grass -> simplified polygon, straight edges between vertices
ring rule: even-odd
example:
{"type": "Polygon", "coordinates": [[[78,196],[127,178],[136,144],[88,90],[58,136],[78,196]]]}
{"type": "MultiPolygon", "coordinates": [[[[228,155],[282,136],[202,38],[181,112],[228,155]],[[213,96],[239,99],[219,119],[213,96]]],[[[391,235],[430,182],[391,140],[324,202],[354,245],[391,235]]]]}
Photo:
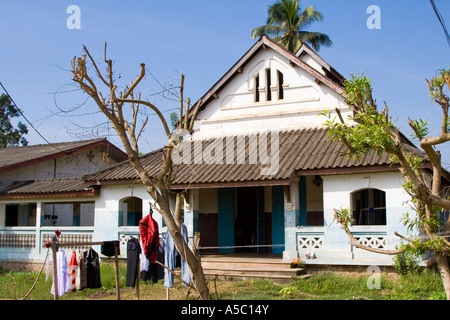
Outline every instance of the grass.
{"type": "MultiPolygon", "coordinates": [[[[307,279],[293,280],[287,283],[279,283],[261,279],[250,279],[230,281],[209,281],[211,295],[216,299],[216,290],[220,300],[338,300],[361,299],[388,300],[429,300],[446,299],[441,279],[438,273],[426,270],[419,274],[393,277],[382,275],[380,289],[369,289],[367,285],[368,275],[340,275],[326,272],[315,275],[307,279]]],[[[23,298],[35,282],[38,273],[15,272],[0,269],[0,299],[8,299],[13,300],[23,298]]],[[[114,268],[110,265],[101,263],[102,288],[94,289],[85,289],[67,293],[59,299],[63,300],[107,299],[116,300],[115,279],[114,268]]],[[[161,280],[156,285],[141,281],[139,293],[141,300],[164,300],[166,296],[166,291],[161,280]]],[[[54,296],[50,295],[51,279],[45,282],[45,274],[41,274],[40,278],[35,288],[26,300],[52,300],[54,296]]],[[[126,288],[126,265],[121,265],[119,270],[121,300],[136,300],[136,288],[126,288]]],[[[189,289],[177,284],[170,291],[170,300],[185,300],[189,289]]],[[[195,300],[195,295],[191,292],[188,297],[195,300]]]]}

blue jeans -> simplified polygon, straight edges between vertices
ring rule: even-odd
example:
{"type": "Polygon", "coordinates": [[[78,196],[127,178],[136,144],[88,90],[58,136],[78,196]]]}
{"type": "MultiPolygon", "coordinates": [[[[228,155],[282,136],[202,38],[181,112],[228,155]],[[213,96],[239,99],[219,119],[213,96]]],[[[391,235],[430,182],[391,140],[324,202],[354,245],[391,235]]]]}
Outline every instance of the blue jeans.
{"type": "MultiPolygon", "coordinates": [[[[164,256],[165,264],[169,269],[173,270],[175,269],[176,257],[179,254],[175,248],[174,242],[170,232],[167,232],[165,236],[164,256]]],[[[181,272],[182,280],[186,282],[186,283],[190,283],[191,279],[188,267],[186,261],[181,257],[180,262],[181,260],[181,272]]],[[[168,270],[164,268],[164,287],[173,288],[173,281],[174,277],[172,273],[168,270]]],[[[188,247],[188,239],[187,228],[183,223],[182,228],[182,234],[186,243],[186,250],[190,250],[188,247]]],[[[183,283],[183,287],[187,285],[183,283]]]]}

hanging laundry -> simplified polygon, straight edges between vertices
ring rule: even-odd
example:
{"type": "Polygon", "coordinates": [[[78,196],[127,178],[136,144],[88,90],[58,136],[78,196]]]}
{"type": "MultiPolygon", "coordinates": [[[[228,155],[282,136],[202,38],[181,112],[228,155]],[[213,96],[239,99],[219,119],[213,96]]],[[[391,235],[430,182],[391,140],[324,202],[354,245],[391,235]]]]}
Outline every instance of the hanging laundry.
{"type": "Polygon", "coordinates": [[[153,211],[150,208],[150,213],[140,220],[139,225],[139,229],[142,242],[143,246],[143,251],[150,263],[154,263],[157,259],[158,255],[158,249],[160,244],[159,241],[159,230],[157,222],[153,219],[152,215],[153,211]]]}
{"type": "MultiPolygon", "coordinates": [[[[157,263],[150,263],[144,254],[140,254],[141,262],[140,264],[141,268],[141,273],[140,278],[144,281],[151,280],[151,284],[157,283],[159,280],[164,279],[164,268],[157,263]]],[[[158,257],[156,261],[161,262],[159,263],[164,264],[164,240],[160,237],[160,245],[158,249],[158,257]]]]}
{"type": "Polygon", "coordinates": [[[120,243],[118,240],[115,240],[111,241],[104,241],[102,246],[101,247],[101,253],[106,256],[109,257],[115,256],[115,247],[117,247],[117,254],[120,255],[120,243]]]}
{"type": "Polygon", "coordinates": [[[86,271],[86,288],[99,288],[102,286],[101,282],[100,269],[99,258],[98,254],[94,249],[90,248],[90,249],[84,252],[83,254],[86,271]]]}
{"type": "MultiPolygon", "coordinates": [[[[57,275],[57,280],[58,296],[63,296],[65,293],[70,291],[68,266],[66,255],[64,250],[60,248],[56,255],[57,271],[56,269],[57,275]]],[[[55,295],[55,286],[54,275],[53,278],[53,283],[51,289],[51,294],[55,295]]]]}
{"type": "MultiPolygon", "coordinates": [[[[176,257],[180,254],[176,251],[172,236],[171,237],[170,232],[167,232],[165,238],[164,257],[165,255],[165,264],[169,269],[174,270],[176,266],[176,257]]],[[[190,283],[191,279],[188,267],[186,261],[182,258],[180,259],[181,267],[181,272],[182,280],[186,282],[186,283],[190,283]]],[[[169,288],[173,288],[173,280],[174,276],[169,270],[165,269],[164,272],[164,286],[169,288]]],[[[188,236],[187,227],[182,223],[182,233],[187,247],[188,240],[188,236]]],[[[183,283],[183,287],[187,285],[183,283]]],[[[186,249],[189,250],[189,248],[186,249]]]]}
{"type": "Polygon", "coordinates": [[[78,266],[77,257],[76,259],[76,254],[75,250],[73,250],[70,262],[69,261],[70,275],[70,287],[71,291],[75,292],[76,290],[76,281],[77,273],[79,273],[78,266]]]}
{"type": "Polygon", "coordinates": [[[134,287],[136,282],[137,272],[138,274],[139,260],[139,256],[141,253],[141,248],[139,242],[136,238],[131,238],[127,243],[127,270],[126,287],[134,287]]]}
{"type": "Polygon", "coordinates": [[[83,256],[84,255],[80,253],[78,261],[78,271],[76,277],[76,289],[80,290],[86,288],[87,284],[86,273],[85,261],[83,256]]]}

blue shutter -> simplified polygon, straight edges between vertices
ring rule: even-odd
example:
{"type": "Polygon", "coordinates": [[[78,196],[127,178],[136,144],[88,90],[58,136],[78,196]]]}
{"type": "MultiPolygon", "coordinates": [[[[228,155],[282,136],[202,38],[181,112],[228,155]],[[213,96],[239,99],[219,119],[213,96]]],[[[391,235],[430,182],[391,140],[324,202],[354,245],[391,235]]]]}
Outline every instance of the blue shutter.
{"type": "MultiPolygon", "coordinates": [[[[234,188],[219,188],[218,191],[218,247],[229,246],[234,246],[234,229],[235,207],[235,192],[234,188]]],[[[223,249],[219,249],[219,253],[233,253],[235,249],[231,248],[227,248],[223,249]]]]}
{"type": "Polygon", "coordinates": [[[272,189],[272,245],[278,245],[272,248],[272,253],[277,254],[282,254],[284,250],[285,238],[284,213],[284,191],[283,186],[273,186],[272,189]],[[277,246],[282,244],[284,246],[277,246]]]}

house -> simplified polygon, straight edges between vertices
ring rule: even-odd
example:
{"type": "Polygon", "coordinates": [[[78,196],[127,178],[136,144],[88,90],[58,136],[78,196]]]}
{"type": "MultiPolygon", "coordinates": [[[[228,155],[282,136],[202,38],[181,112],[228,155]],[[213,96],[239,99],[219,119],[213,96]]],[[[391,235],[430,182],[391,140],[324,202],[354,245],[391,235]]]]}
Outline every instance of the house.
{"type": "MultiPolygon", "coordinates": [[[[401,219],[404,213],[414,214],[407,204],[409,197],[402,188],[403,179],[398,166],[389,164],[389,155],[370,152],[358,162],[344,157],[345,145],[328,138],[328,133],[319,114],[325,110],[333,112],[338,108],[344,118],[353,112],[342,96],[344,78],[305,44],[293,55],[263,35],[202,98],[203,103],[194,125],[194,134],[185,137],[178,151],[173,154],[175,163],[172,191],[185,193],[184,221],[191,237],[195,232],[200,232],[200,253],[222,253],[250,252],[279,254],[287,262],[299,257],[306,263],[330,265],[392,265],[392,257],[362,250],[350,245],[346,234],[334,220],[333,210],[348,206],[353,210],[355,222],[351,229],[360,242],[375,248],[393,249],[401,242],[394,232],[407,233],[401,219]]],[[[95,215],[103,224],[97,227],[93,237],[126,239],[136,232],[136,221],[148,212],[153,201],[138,182],[138,176],[126,162],[83,177],[87,186],[102,188],[96,204],[95,215]]],[[[161,162],[162,150],[158,150],[141,157],[150,175],[157,173],[161,162]]],[[[404,146],[413,152],[420,152],[405,137],[404,146]]],[[[155,212],[154,217],[163,226],[161,216],[155,212]]]]}
{"type": "Polygon", "coordinates": [[[43,245],[51,236],[57,228],[64,230],[65,237],[90,239],[94,225],[94,201],[99,191],[94,188],[86,188],[81,176],[85,174],[95,172],[116,163],[124,161],[127,157],[125,153],[105,139],[97,139],[73,142],[59,143],[0,149],[0,259],[25,260],[40,260],[44,256],[43,245]]]}
{"type": "MultiPolygon", "coordinates": [[[[279,255],[287,262],[299,257],[307,264],[340,265],[392,265],[392,257],[362,250],[350,245],[347,235],[334,220],[334,209],[345,207],[353,209],[354,223],[351,229],[358,241],[375,248],[394,249],[400,242],[393,232],[407,233],[401,219],[404,213],[414,214],[407,203],[410,198],[402,188],[403,179],[398,166],[389,164],[389,155],[370,152],[358,161],[344,157],[345,145],[329,138],[321,112],[339,110],[344,118],[354,112],[342,96],[344,77],[305,44],[293,55],[266,37],[262,36],[201,98],[203,103],[195,122],[193,135],[185,136],[178,150],[172,154],[175,164],[172,192],[185,194],[184,219],[190,238],[196,232],[200,232],[200,254],[254,253],[279,255]]],[[[11,186],[10,178],[0,196],[0,259],[44,259],[43,242],[57,227],[63,230],[62,236],[82,240],[84,236],[93,241],[119,240],[123,248],[129,238],[139,234],[138,223],[154,203],[127,160],[84,174],[81,178],[65,176],[58,180],[40,181],[31,176],[11,186]],[[10,203],[19,205],[17,217],[27,216],[32,225],[8,226],[4,223],[10,203]],[[52,220],[53,211],[47,211],[47,203],[57,212],[59,203],[70,203],[73,209],[62,217],[67,224],[52,220]]],[[[151,176],[157,173],[161,164],[163,149],[142,156],[142,162],[151,176]]],[[[161,215],[155,211],[154,217],[163,233],[165,228],[161,215]]],[[[404,137],[404,147],[414,152],[420,152],[404,137]]],[[[45,179],[58,177],[47,174],[45,179]]]]}

